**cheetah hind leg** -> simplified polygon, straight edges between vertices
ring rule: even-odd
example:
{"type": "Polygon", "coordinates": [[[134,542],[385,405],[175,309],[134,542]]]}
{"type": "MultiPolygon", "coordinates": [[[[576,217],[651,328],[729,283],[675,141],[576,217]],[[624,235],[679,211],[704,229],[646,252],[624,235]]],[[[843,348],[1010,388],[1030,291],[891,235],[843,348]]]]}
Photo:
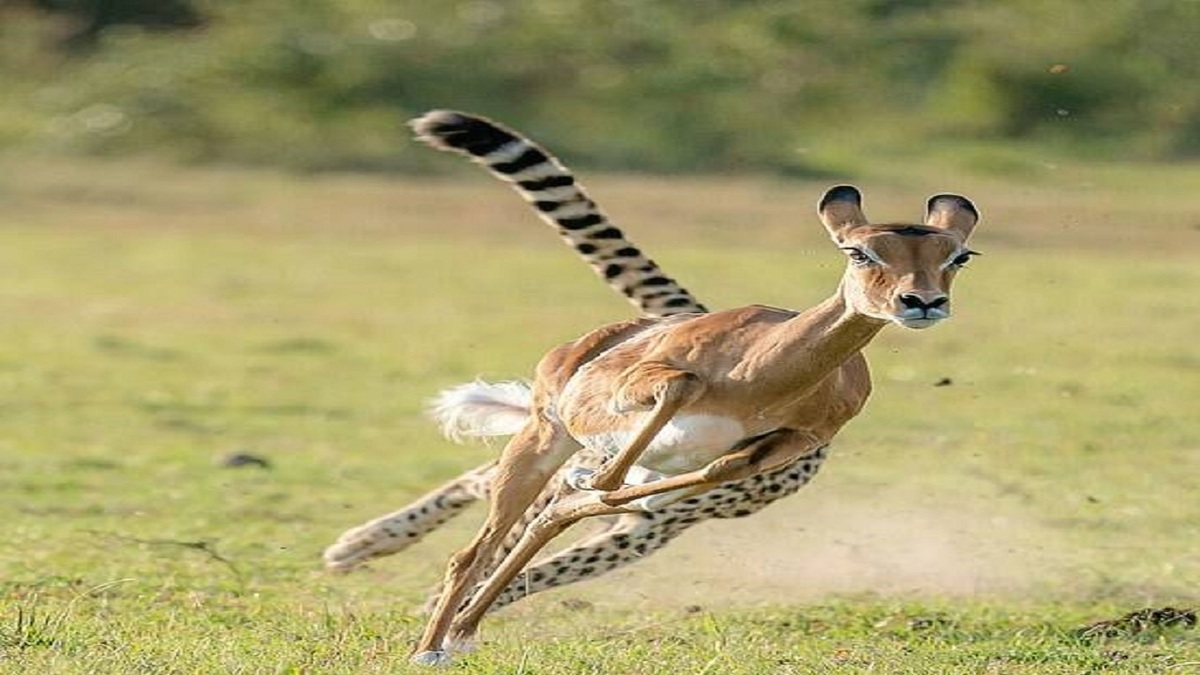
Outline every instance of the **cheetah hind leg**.
{"type": "MultiPolygon", "coordinates": [[[[779,469],[747,479],[725,483],[699,496],[677,501],[678,495],[664,494],[668,503],[659,508],[614,516],[606,529],[578,541],[567,548],[535,561],[502,591],[489,611],[493,611],[545,590],[592,579],[639,560],[663,548],[672,540],[694,525],[709,519],[743,518],[757,512],[774,502],[795,493],[815,476],[828,454],[829,446],[823,445],[810,455],[779,469]]],[[[505,552],[516,543],[515,531],[506,542],[505,552]]],[[[595,463],[581,465],[585,469],[595,463]]]]}
{"type": "Polygon", "coordinates": [[[486,498],[490,492],[491,475],[495,462],[490,462],[465,473],[426,494],[406,507],[348,530],[324,551],[323,558],[328,570],[347,572],[371,559],[398,553],[414,544],[477,501],[486,498]]]}

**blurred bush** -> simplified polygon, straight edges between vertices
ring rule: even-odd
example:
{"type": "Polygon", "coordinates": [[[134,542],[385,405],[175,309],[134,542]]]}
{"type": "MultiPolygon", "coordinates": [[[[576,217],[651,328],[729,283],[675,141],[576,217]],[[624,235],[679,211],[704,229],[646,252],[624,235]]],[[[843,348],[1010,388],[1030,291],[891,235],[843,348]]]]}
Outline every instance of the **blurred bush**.
{"type": "Polygon", "coordinates": [[[437,106],[488,113],[536,136],[576,163],[618,169],[701,172],[755,170],[790,172],[852,171],[854,163],[877,153],[921,153],[938,144],[1003,143],[1125,158],[1179,158],[1200,155],[1200,52],[1191,44],[1200,22],[1200,2],[1113,0],[1067,4],[1048,0],[808,0],[469,0],[434,2],[371,0],[0,0],[0,148],[73,153],[161,155],[180,160],[268,164],[305,169],[417,169],[432,155],[413,148],[398,125],[403,118],[437,106]]]}

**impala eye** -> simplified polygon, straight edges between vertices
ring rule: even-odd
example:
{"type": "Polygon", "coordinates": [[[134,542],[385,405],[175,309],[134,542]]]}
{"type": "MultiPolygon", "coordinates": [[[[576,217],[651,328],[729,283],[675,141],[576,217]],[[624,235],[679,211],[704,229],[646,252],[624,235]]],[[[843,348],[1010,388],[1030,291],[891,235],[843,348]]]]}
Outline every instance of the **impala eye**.
{"type": "Polygon", "coordinates": [[[972,256],[980,255],[976,252],[968,250],[960,254],[951,261],[952,266],[960,268],[966,266],[970,260],[972,256]]]}
{"type": "Polygon", "coordinates": [[[860,250],[853,248],[847,248],[846,251],[849,259],[854,265],[861,266],[865,266],[873,262],[872,259],[860,250]]]}

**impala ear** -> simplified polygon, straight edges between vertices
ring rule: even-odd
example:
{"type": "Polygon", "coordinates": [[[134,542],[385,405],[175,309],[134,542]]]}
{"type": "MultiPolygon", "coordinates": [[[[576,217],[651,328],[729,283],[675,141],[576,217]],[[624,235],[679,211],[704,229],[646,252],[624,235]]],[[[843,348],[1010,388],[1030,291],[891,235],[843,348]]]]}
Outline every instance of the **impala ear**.
{"type": "Polygon", "coordinates": [[[819,202],[818,211],[821,221],[835,241],[839,241],[845,233],[852,229],[869,224],[861,209],[862,196],[858,189],[849,185],[840,185],[829,189],[819,202]]]}
{"type": "Polygon", "coordinates": [[[971,201],[964,197],[954,194],[939,194],[930,198],[927,203],[925,223],[928,226],[952,231],[958,233],[964,240],[969,237],[979,219],[978,211],[971,201]]]}

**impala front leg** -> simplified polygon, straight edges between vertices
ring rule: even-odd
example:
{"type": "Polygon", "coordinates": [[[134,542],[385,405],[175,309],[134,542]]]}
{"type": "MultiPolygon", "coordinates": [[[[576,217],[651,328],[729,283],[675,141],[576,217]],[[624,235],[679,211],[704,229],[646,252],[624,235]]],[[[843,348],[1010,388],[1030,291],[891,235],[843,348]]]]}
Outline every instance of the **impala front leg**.
{"type": "Polygon", "coordinates": [[[786,429],[778,429],[743,441],[735,446],[732,451],[699,470],[685,474],[644,484],[598,493],[561,493],[525,531],[521,539],[455,618],[449,632],[450,641],[461,646],[472,644],[480,621],[508,585],[532,559],[534,555],[568,527],[583,518],[641,510],[633,502],[679,490],[700,492],[726,482],[773,470],[819,450],[824,442],[809,432],[786,429]]]}
{"type": "Polygon", "coordinates": [[[509,532],[542,491],[550,478],[579,446],[564,431],[536,417],[509,441],[495,467],[489,513],[485,523],[468,546],[453,556],[447,566],[441,593],[410,659],[415,663],[426,665],[444,665],[450,662],[445,640],[455,614],[479,579],[490,566],[490,562],[509,532]]]}
{"type": "Polygon", "coordinates": [[[617,489],[624,484],[629,469],[636,464],[644,451],[663,427],[672,419],[679,410],[696,400],[703,393],[705,386],[701,379],[695,374],[664,363],[649,362],[637,364],[621,375],[612,403],[613,411],[621,413],[649,409],[649,415],[632,440],[605,465],[587,480],[575,482],[572,487],[583,487],[605,492],[617,489]]]}
{"type": "Polygon", "coordinates": [[[501,593],[542,548],[571,525],[584,518],[618,514],[629,511],[628,507],[611,506],[600,501],[595,493],[571,493],[565,488],[557,497],[526,529],[520,540],[479,588],[456,616],[448,634],[448,643],[461,650],[468,650],[474,645],[475,637],[479,624],[501,593]]]}

